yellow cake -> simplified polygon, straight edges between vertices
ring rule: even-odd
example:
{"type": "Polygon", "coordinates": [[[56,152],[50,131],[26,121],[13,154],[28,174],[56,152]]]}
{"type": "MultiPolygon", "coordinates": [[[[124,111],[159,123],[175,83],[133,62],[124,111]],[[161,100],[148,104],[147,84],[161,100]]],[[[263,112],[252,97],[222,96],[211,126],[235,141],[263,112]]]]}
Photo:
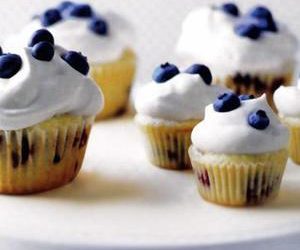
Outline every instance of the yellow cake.
{"type": "Polygon", "coordinates": [[[288,156],[287,146],[288,142],[288,130],[278,119],[267,102],[266,95],[255,99],[251,96],[243,96],[239,97],[231,92],[223,95],[219,96],[217,100],[206,108],[204,120],[195,127],[192,133],[192,145],[189,150],[189,153],[194,171],[197,184],[200,195],[206,200],[218,204],[232,206],[240,206],[260,204],[277,196],[279,192],[281,182],[288,156]]]}
{"type": "Polygon", "coordinates": [[[144,136],[148,158],[152,164],[163,168],[180,170],[192,168],[188,155],[188,149],[191,143],[191,132],[194,126],[202,119],[205,106],[218,96],[224,89],[218,86],[210,85],[212,78],[210,71],[205,65],[196,64],[191,66],[183,72],[180,73],[176,66],[168,63],[159,66],[154,70],[153,81],[142,86],[137,92],[135,98],[135,105],[137,112],[136,121],[144,136]]]}
{"type": "Polygon", "coordinates": [[[88,77],[89,65],[86,58],[79,52],[56,49],[52,34],[47,30],[41,29],[34,32],[28,43],[30,47],[16,49],[17,54],[9,53],[0,55],[0,82],[2,89],[0,96],[0,193],[9,194],[29,194],[48,190],[62,186],[70,182],[77,176],[82,164],[91,128],[96,115],[102,109],[103,103],[102,92],[92,79],[88,77]]]}

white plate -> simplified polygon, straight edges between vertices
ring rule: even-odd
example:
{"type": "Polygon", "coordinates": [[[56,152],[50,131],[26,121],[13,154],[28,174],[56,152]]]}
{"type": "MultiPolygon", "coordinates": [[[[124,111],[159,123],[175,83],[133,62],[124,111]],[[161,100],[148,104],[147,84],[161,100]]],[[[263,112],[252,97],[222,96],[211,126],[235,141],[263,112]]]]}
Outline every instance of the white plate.
{"type": "Polygon", "coordinates": [[[157,248],[181,249],[182,245],[194,249],[240,249],[240,243],[244,250],[254,246],[258,249],[271,249],[263,247],[272,245],[272,249],[299,249],[300,239],[300,167],[289,163],[284,179],[280,195],[277,199],[263,206],[244,208],[227,208],[205,202],[198,195],[191,171],[181,172],[163,170],[151,165],[146,160],[140,134],[130,119],[124,118],[118,120],[102,122],[94,126],[84,163],[84,167],[75,182],[65,187],[44,194],[25,196],[0,196],[0,249],[104,249],[125,248],[150,249],[157,248]],[[214,248],[204,248],[209,246],[214,248]]]}

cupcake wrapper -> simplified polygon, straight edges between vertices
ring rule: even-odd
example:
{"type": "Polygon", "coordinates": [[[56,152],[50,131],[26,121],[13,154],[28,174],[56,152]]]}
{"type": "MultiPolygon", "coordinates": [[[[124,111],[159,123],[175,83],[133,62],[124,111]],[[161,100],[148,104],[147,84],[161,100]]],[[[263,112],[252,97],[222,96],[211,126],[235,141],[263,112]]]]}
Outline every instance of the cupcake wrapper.
{"type": "Polygon", "coordinates": [[[289,124],[288,125],[290,133],[289,150],[289,155],[293,162],[297,164],[300,164],[300,126],[297,126],[289,124]]]}
{"type": "Polygon", "coordinates": [[[26,194],[44,191],[61,186],[73,180],[77,175],[81,167],[89,135],[93,119],[92,117],[86,119],[67,116],[63,118],[53,118],[47,121],[29,128],[12,131],[0,131],[0,193],[11,194],[26,194]],[[62,122],[56,122],[57,119],[62,122]]]}
{"type": "Polygon", "coordinates": [[[226,87],[233,90],[237,94],[252,94],[255,96],[259,96],[266,92],[268,101],[271,107],[276,111],[275,105],[273,101],[273,94],[278,87],[282,86],[287,86],[291,85],[293,80],[294,74],[294,69],[292,69],[285,74],[279,75],[260,75],[246,74],[248,73],[242,74],[238,73],[233,76],[229,76],[224,79],[220,79],[216,78],[216,83],[221,84],[225,84],[226,87]]]}
{"type": "Polygon", "coordinates": [[[139,124],[145,136],[146,146],[148,157],[152,164],[163,168],[179,170],[187,169],[191,168],[191,165],[188,154],[188,149],[191,144],[191,134],[193,127],[200,121],[192,121],[172,126],[139,124]]]}
{"type": "Polygon", "coordinates": [[[129,49],[124,51],[122,57],[118,60],[110,63],[94,65],[91,66],[91,76],[96,82],[100,87],[104,95],[105,101],[104,110],[96,116],[96,120],[102,119],[110,117],[119,115],[125,112],[126,110],[130,92],[131,85],[135,74],[136,65],[136,61],[135,54],[129,49]]]}
{"type": "Polygon", "coordinates": [[[205,160],[191,147],[189,151],[200,195],[206,200],[217,204],[233,206],[254,205],[262,203],[265,201],[274,197],[278,194],[287,159],[287,150],[285,149],[272,153],[248,156],[232,156],[218,155],[204,156],[205,160]]]}

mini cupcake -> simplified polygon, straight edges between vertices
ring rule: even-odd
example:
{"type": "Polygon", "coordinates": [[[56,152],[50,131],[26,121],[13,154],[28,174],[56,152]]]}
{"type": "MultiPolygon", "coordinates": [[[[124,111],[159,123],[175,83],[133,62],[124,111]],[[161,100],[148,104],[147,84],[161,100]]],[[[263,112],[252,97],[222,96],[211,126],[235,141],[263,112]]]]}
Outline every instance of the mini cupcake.
{"type": "Polygon", "coordinates": [[[185,64],[186,63],[201,61],[210,67],[216,83],[224,85],[232,90],[237,94],[252,94],[258,97],[265,92],[270,105],[273,106],[272,95],[277,88],[281,85],[289,85],[292,83],[296,68],[296,54],[298,47],[298,43],[296,38],[289,30],[287,26],[274,19],[269,9],[263,6],[257,6],[251,9],[247,13],[242,14],[236,5],[231,3],[227,3],[220,6],[203,7],[190,13],[182,24],[182,31],[177,45],[176,52],[185,64]]]}
{"type": "Polygon", "coordinates": [[[0,95],[0,193],[9,194],[23,194],[34,193],[52,189],[66,184],[74,179],[80,170],[92,124],[96,113],[100,111],[103,104],[103,98],[101,92],[94,82],[86,76],[89,70],[87,59],[79,53],[72,51],[67,51],[59,47],[55,48],[53,36],[47,30],[40,30],[34,34],[30,42],[31,47],[20,48],[16,54],[0,53],[0,84],[1,88],[0,95]]]}
{"type": "Polygon", "coordinates": [[[288,129],[282,125],[267,103],[265,95],[255,99],[251,96],[244,95],[239,97],[232,93],[226,93],[219,96],[217,100],[212,104],[206,107],[204,120],[195,127],[192,133],[192,145],[189,150],[189,154],[191,159],[197,182],[199,191],[204,200],[223,205],[238,206],[261,203],[277,195],[279,190],[287,159],[288,129]]]}
{"type": "Polygon", "coordinates": [[[153,164],[163,168],[174,169],[185,169],[191,167],[188,155],[188,149],[191,143],[190,138],[191,132],[194,126],[203,118],[204,112],[204,107],[218,96],[224,89],[217,86],[211,86],[212,77],[210,71],[206,66],[198,64],[191,66],[181,74],[176,66],[168,63],[157,66],[153,74],[153,81],[142,87],[137,93],[135,97],[135,107],[137,111],[136,120],[141,129],[145,135],[148,155],[150,160],[153,164]]]}
{"type": "Polygon", "coordinates": [[[132,30],[129,24],[115,13],[109,12],[99,14],[87,4],[82,4],[66,1],[55,7],[46,10],[42,13],[34,18],[30,23],[25,26],[21,33],[8,39],[4,45],[8,44],[9,50],[14,43],[18,45],[26,46],[29,38],[36,29],[47,28],[54,36],[57,44],[66,48],[81,52],[87,56],[91,68],[90,75],[102,89],[105,99],[105,105],[103,110],[97,117],[97,119],[111,117],[122,113],[126,110],[129,94],[135,71],[136,63],[135,54],[131,48],[132,34],[132,30]]]}
{"type": "Polygon", "coordinates": [[[285,87],[283,86],[276,90],[274,94],[274,101],[279,113],[281,120],[288,126],[290,131],[289,154],[291,158],[295,163],[300,164],[300,90],[299,86],[300,80],[297,86],[291,86],[285,87]]]}

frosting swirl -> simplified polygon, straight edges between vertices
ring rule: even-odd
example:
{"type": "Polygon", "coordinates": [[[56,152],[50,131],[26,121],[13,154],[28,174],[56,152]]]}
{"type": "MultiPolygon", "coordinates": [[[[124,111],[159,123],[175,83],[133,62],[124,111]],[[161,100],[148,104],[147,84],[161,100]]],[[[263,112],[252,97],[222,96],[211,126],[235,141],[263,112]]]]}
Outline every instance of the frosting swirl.
{"type": "MultiPolygon", "coordinates": [[[[112,12],[107,12],[100,15],[104,19],[110,24],[109,29],[109,33],[106,35],[101,35],[97,34],[90,29],[89,26],[91,19],[87,18],[73,17],[67,17],[51,25],[46,27],[51,32],[55,38],[55,43],[63,47],[71,49],[76,51],[80,51],[88,57],[89,63],[93,64],[98,63],[105,63],[119,59],[123,55],[124,50],[132,46],[132,34],[134,33],[129,23],[121,17],[112,12]]],[[[13,35],[4,41],[3,47],[11,51],[15,48],[28,46],[27,45],[33,32],[44,27],[39,19],[35,18],[22,29],[20,33],[13,35]]]]}
{"type": "Polygon", "coordinates": [[[258,98],[241,101],[241,106],[229,112],[216,112],[214,109],[212,104],[206,107],[204,120],[197,125],[194,129],[191,137],[193,145],[199,150],[203,152],[238,154],[257,154],[270,152],[282,149],[287,146],[288,140],[288,130],[278,119],[267,103],[265,94],[258,98]],[[266,114],[269,120],[268,126],[262,130],[256,129],[248,123],[247,117],[254,112],[259,110],[263,110],[266,114]]]}
{"type": "Polygon", "coordinates": [[[284,24],[277,23],[278,28],[278,32],[263,32],[258,39],[251,39],[236,34],[234,30],[235,25],[244,17],[236,17],[213,7],[205,7],[192,11],[185,19],[182,26],[182,32],[178,41],[176,49],[177,54],[184,59],[199,60],[211,68],[212,72],[220,77],[225,77],[229,72],[234,73],[238,72],[243,73],[251,73],[272,72],[276,73],[285,72],[294,64],[298,43],[296,38],[284,24]]]}
{"type": "Polygon", "coordinates": [[[30,48],[24,48],[17,51],[22,60],[22,67],[13,77],[6,79],[0,77],[0,128],[4,130],[13,130],[25,128],[31,126],[60,114],[67,114],[87,116],[94,115],[100,111],[103,105],[103,97],[101,91],[91,79],[77,71],[64,61],[61,57],[59,52],[64,50],[61,48],[57,48],[51,61],[43,61],[35,59],[30,48]]]}
{"type": "Polygon", "coordinates": [[[219,94],[225,91],[225,89],[216,85],[207,85],[200,76],[201,75],[195,74],[181,73],[161,84],[157,83],[153,81],[140,88],[140,89],[135,96],[135,107],[139,115],[170,121],[183,121],[193,119],[202,119],[204,115],[204,110],[205,106],[212,102],[219,94]]]}
{"type": "Polygon", "coordinates": [[[300,90],[299,85],[297,86],[282,86],[276,90],[273,97],[274,99],[275,104],[281,116],[293,118],[300,118],[300,90]]]}

